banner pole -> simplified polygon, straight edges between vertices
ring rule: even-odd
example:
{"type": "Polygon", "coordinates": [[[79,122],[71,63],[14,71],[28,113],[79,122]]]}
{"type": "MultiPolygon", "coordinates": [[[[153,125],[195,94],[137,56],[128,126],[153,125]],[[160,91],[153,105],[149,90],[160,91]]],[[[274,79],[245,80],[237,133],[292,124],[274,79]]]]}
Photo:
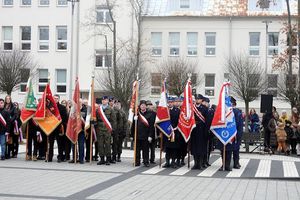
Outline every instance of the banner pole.
{"type": "Polygon", "coordinates": [[[77,161],[77,142],[75,142],[74,147],[74,162],[76,165],[77,161]]]}
{"type": "MultiPolygon", "coordinates": [[[[137,118],[134,123],[135,123],[134,141],[134,161],[133,165],[135,168],[136,164],[136,157],[137,149],[136,151],[137,145],[137,118]]],[[[135,118],[137,117],[138,103],[138,94],[139,88],[138,79],[137,77],[136,95],[135,110],[135,118]]]]}
{"type": "Polygon", "coordinates": [[[163,135],[161,131],[160,134],[160,157],[159,166],[161,169],[162,160],[162,156],[163,142],[163,135]]]}
{"type": "Polygon", "coordinates": [[[90,164],[92,164],[92,160],[93,148],[93,141],[92,143],[93,137],[93,125],[91,124],[90,139],[90,164]]]}
{"type": "Polygon", "coordinates": [[[47,142],[46,149],[47,147],[46,159],[48,163],[49,161],[49,137],[47,134],[47,142]]]}
{"type": "Polygon", "coordinates": [[[187,147],[188,151],[188,170],[190,167],[190,141],[189,139],[187,147]]]}
{"type": "Polygon", "coordinates": [[[226,160],[225,162],[226,156],[225,157],[226,151],[226,145],[224,145],[223,154],[223,171],[225,171],[225,166],[226,160]]]}
{"type": "Polygon", "coordinates": [[[29,121],[27,122],[26,131],[26,153],[25,160],[27,158],[28,154],[28,144],[29,146],[28,142],[28,138],[29,132],[28,134],[29,130],[29,121]]]}

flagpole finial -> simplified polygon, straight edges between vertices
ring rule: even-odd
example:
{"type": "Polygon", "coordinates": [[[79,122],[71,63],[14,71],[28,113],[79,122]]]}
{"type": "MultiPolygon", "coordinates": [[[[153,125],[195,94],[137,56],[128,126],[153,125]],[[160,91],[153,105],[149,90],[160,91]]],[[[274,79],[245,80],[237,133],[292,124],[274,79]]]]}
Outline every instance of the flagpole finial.
{"type": "Polygon", "coordinates": [[[190,73],[188,73],[188,79],[191,80],[192,74],[190,73]]]}
{"type": "Polygon", "coordinates": [[[95,76],[95,71],[92,71],[92,78],[96,77],[95,76]]]}

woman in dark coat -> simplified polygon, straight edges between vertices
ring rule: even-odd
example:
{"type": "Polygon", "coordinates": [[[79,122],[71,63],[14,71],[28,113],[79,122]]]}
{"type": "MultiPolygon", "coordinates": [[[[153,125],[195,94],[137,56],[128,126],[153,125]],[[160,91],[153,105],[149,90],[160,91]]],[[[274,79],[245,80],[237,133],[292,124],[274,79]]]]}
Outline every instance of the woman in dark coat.
{"type": "Polygon", "coordinates": [[[277,124],[275,117],[274,115],[269,121],[268,126],[268,128],[270,132],[270,149],[274,155],[275,150],[277,146],[276,128],[277,124]]]}

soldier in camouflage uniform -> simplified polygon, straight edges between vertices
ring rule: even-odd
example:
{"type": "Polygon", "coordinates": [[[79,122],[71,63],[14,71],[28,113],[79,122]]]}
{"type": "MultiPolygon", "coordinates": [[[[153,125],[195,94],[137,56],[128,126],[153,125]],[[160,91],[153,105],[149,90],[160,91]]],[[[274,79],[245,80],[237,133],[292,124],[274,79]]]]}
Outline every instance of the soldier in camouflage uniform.
{"type": "Polygon", "coordinates": [[[112,109],[108,104],[109,101],[107,96],[103,96],[105,97],[102,97],[102,103],[96,111],[97,124],[96,128],[98,145],[98,149],[101,160],[97,163],[97,165],[101,165],[103,164],[110,165],[111,159],[111,134],[112,134],[107,127],[101,117],[100,113],[100,109],[103,109],[103,112],[110,123],[113,131],[114,129],[115,131],[116,123],[116,118],[115,114],[112,109]],[[106,162],[104,159],[105,155],[106,157],[106,162]]]}
{"type": "Polygon", "coordinates": [[[117,162],[121,162],[122,146],[124,139],[126,135],[127,127],[128,120],[124,111],[121,107],[121,105],[120,101],[116,101],[114,107],[115,112],[116,116],[117,126],[116,131],[114,131],[114,137],[115,141],[113,143],[113,156],[115,156],[116,154],[116,158],[115,158],[117,162]],[[114,152],[116,152],[115,155],[114,154],[114,152]]]}
{"type": "MultiPolygon", "coordinates": [[[[114,129],[113,130],[111,134],[112,138],[112,142],[111,146],[112,150],[112,158],[110,162],[111,163],[115,164],[116,162],[116,158],[117,152],[116,148],[118,143],[118,136],[117,131],[118,130],[114,129]]],[[[113,112],[115,116],[117,116],[117,112],[118,112],[115,108],[115,101],[114,97],[109,97],[109,105],[111,109],[112,107],[112,112],[113,112]]],[[[116,126],[115,128],[117,128],[119,122],[117,118],[116,119],[116,126]]]]}

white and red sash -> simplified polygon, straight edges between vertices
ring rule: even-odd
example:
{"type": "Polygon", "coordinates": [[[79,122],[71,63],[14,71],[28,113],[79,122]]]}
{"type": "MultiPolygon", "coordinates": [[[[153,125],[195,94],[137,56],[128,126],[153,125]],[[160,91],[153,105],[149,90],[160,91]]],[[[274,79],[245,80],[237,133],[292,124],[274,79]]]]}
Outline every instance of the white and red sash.
{"type": "Polygon", "coordinates": [[[199,119],[204,123],[205,123],[205,118],[202,114],[197,108],[194,104],[193,107],[194,112],[199,119]]]}
{"type": "Polygon", "coordinates": [[[6,121],[0,112],[0,121],[1,123],[5,128],[7,125],[6,121]]]}
{"type": "Polygon", "coordinates": [[[103,110],[102,106],[98,106],[100,107],[98,108],[99,114],[101,118],[109,132],[112,132],[112,128],[111,124],[107,118],[103,110]]]}
{"type": "Polygon", "coordinates": [[[149,127],[149,124],[146,118],[139,112],[139,118],[143,124],[147,127],[149,127]]]}

